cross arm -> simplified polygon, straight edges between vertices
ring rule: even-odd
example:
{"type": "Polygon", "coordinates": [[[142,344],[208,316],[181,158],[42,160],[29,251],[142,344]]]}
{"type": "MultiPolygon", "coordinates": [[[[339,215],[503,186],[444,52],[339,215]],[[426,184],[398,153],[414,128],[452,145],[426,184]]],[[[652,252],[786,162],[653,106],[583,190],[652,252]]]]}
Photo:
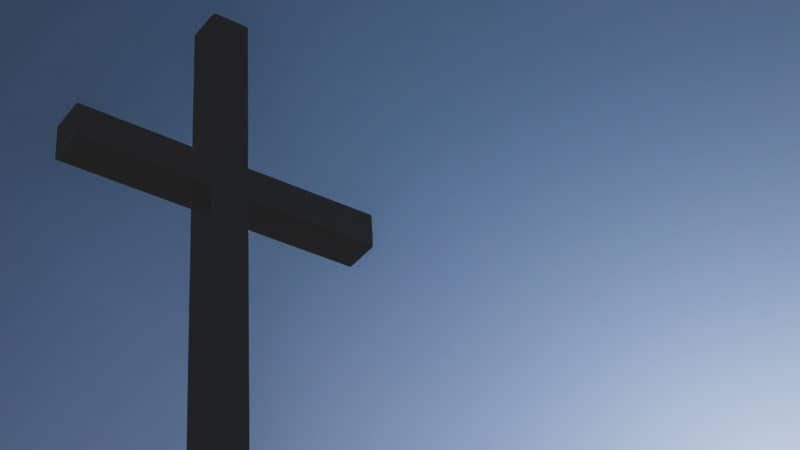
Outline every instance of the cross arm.
{"type": "MultiPolygon", "coordinates": [[[[197,206],[208,199],[200,161],[189,146],[124,121],[81,104],[76,104],[58,127],[56,159],[187,207],[197,206]]],[[[268,176],[247,169],[246,176],[249,229],[258,233],[347,265],[352,265],[372,247],[372,224],[370,215],[268,176]]]]}
{"type": "Polygon", "coordinates": [[[248,214],[250,230],[338,262],[351,266],[372,247],[372,224],[371,215],[257,172],[248,169],[247,189],[248,193],[248,214]]]}
{"type": "Polygon", "coordinates": [[[184,206],[191,207],[193,199],[199,198],[197,191],[202,186],[199,181],[200,171],[190,146],[147,130],[81,104],[76,104],[58,126],[56,152],[56,159],[96,174],[122,183],[184,206]]]}

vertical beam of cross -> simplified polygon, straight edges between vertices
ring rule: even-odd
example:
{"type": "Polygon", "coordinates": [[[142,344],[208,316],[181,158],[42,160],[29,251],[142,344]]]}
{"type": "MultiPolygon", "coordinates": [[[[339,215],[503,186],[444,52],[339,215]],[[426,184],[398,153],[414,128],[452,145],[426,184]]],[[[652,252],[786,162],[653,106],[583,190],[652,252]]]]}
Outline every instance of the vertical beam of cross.
{"type": "Polygon", "coordinates": [[[191,223],[188,411],[187,420],[187,449],[192,450],[219,449],[245,450],[249,447],[248,232],[248,213],[245,186],[247,171],[247,28],[215,15],[195,35],[193,146],[208,177],[208,198],[201,205],[191,208],[191,223]]]}

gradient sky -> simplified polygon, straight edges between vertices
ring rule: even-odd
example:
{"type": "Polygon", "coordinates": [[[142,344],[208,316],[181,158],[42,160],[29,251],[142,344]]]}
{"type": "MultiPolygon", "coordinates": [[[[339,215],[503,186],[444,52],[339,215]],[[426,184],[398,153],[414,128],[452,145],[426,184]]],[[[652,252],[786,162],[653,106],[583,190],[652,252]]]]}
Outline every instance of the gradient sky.
{"type": "Polygon", "coordinates": [[[251,381],[251,449],[280,450],[796,450],[800,442],[800,238],[800,2],[570,2],[431,0],[377,1],[25,1],[3,6],[0,25],[0,448],[11,450],[185,449],[189,244],[188,210],[54,160],[56,125],[77,101],[184,142],[191,142],[193,35],[211,14],[218,13],[250,27],[250,167],[373,214],[375,247],[351,269],[252,233],[250,241],[251,381]]]}

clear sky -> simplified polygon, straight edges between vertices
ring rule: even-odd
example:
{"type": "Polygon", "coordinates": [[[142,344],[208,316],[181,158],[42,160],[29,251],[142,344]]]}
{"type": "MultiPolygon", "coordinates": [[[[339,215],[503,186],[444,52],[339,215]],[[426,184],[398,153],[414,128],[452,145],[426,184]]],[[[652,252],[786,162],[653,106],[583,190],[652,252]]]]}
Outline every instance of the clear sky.
{"type": "Polygon", "coordinates": [[[279,450],[796,450],[800,441],[800,276],[800,2],[783,2],[362,0],[274,1],[25,1],[4,5],[0,21],[0,448],[11,450],[185,449],[189,244],[188,210],[54,160],[56,125],[77,101],[184,142],[191,142],[193,35],[211,14],[218,13],[250,27],[250,167],[373,214],[375,248],[351,269],[252,233],[250,237],[251,449],[279,450]]]}

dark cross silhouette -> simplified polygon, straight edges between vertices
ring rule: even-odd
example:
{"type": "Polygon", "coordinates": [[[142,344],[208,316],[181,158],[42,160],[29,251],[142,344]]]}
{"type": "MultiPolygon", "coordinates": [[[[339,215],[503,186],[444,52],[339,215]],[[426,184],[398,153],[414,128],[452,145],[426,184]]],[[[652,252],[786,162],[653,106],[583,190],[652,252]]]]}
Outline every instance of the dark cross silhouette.
{"type": "Polygon", "coordinates": [[[372,247],[372,228],[370,215],[248,169],[247,160],[248,124],[247,87],[247,27],[213,14],[195,35],[193,142],[191,147],[77,103],[58,126],[56,159],[136,188],[191,209],[191,232],[187,446],[189,450],[212,449],[245,450],[249,446],[248,229],[346,265],[352,265],[372,247]]]}

